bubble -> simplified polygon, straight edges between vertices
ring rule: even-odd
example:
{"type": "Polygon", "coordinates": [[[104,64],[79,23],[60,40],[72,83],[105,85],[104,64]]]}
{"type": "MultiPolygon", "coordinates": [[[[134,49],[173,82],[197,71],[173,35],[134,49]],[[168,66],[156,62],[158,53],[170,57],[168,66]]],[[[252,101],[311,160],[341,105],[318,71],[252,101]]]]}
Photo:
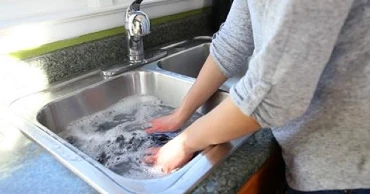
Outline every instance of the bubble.
{"type": "MultiPolygon", "coordinates": [[[[129,178],[142,179],[158,178],[165,175],[160,170],[152,166],[146,164],[142,161],[148,148],[154,145],[162,145],[179,133],[169,134],[165,137],[161,135],[159,140],[154,136],[147,134],[144,130],[150,126],[149,121],[155,118],[167,115],[174,111],[174,108],[163,104],[159,98],[147,95],[137,95],[126,97],[110,107],[94,114],[79,119],[68,124],[65,130],[57,135],[65,139],[74,146],[119,175],[129,178]]],[[[202,115],[196,112],[185,126],[187,126],[202,115]]]]}

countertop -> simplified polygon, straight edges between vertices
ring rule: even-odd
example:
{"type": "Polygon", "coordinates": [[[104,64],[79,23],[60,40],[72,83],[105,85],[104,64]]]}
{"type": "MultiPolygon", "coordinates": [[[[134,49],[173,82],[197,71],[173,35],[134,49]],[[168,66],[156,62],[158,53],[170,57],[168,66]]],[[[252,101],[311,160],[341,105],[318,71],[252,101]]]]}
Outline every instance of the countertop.
{"type": "Polygon", "coordinates": [[[21,194],[30,193],[36,193],[40,194],[45,193],[62,193],[66,194],[73,193],[97,193],[95,190],[65,167],[54,158],[45,150],[22,134],[18,129],[6,124],[2,124],[0,131],[0,180],[0,187],[1,193],[21,194]]]}
{"type": "MultiPolygon", "coordinates": [[[[62,193],[66,194],[71,193],[98,193],[94,189],[74,174],[60,163],[51,155],[45,150],[22,134],[19,130],[8,124],[2,123],[0,131],[0,144],[2,144],[0,151],[0,189],[2,193],[10,193],[14,194],[19,193],[62,193]]],[[[272,153],[277,145],[270,130],[268,129],[263,129],[254,134],[237,150],[233,154],[214,170],[191,191],[191,193],[236,193],[244,183],[267,159],[272,153]]]]}

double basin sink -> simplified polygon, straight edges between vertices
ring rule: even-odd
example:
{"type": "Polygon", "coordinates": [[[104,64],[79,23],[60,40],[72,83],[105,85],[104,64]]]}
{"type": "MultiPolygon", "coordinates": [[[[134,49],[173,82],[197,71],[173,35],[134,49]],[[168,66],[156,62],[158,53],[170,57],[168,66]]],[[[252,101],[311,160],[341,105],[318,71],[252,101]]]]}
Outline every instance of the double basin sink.
{"type": "MultiPolygon", "coordinates": [[[[183,193],[188,192],[193,188],[242,143],[247,137],[234,140],[230,142],[207,148],[194,157],[191,161],[181,168],[169,174],[156,177],[137,178],[124,175],[123,171],[128,169],[121,165],[122,169],[116,169],[108,168],[103,159],[98,159],[75,143],[74,139],[69,139],[62,135],[69,129],[70,124],[77,120],[101,113],[128,97],[152,96],[168,107],[178,107],[192,85],[209,53],[210,37],[199,37],[192,40],[186,41],[161,48],[169,53],[166,57],[127,72],[109,78],[102,76],[100,70],[95,71],[59,84],[50,87],[44,90],[21,98],[13,102],[10,106],[12,122],[26,135],[52,154],[55,158],[101,193],[183,193]]],[[[206,114],[228,96],[228,90],[238,77],[227,81],[202,107],[197,110],[198,114],[206,114]]],[[[109,129],[125,122],[114,121],[117,115],[112,115],[114,119],[107,117],[110,121],[105,123],[109,129]]],[[[90,136],[88,130],[84,136],[90,136]]],[[[143,126],[136,130],[144,130],[143,126]]],[[[121,127],[122,133],[126,132],[121,127]]],[[[92,138],[90,142],[96,140],[92,138]]]]}

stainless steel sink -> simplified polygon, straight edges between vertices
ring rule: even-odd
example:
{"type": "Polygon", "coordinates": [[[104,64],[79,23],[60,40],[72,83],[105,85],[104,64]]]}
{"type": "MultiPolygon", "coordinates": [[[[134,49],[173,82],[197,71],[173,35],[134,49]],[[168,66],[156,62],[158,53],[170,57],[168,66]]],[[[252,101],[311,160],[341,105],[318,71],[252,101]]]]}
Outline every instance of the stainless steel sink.
{"type": "MultiPolygon", "coordinates": [[[[210,43],[204,43],[199,45],[179,52],[159,61],[158,63],[158,67],[164,70],[191,77],[196,79],[201,69],[209,54],[210,43]]],[[[223,89],[228,91],[231,87],[236,82],[242,77],[243,77],[247,69],[247,63],[238,72],[238,74],[231,78],[226,81],[222,88],[223,89]]]]}
{"type": "MultiPolygon", "coordinates": [[[[178,107],[191,86],[191,82],[171,76],[166,75],[158,72],[148,71],[131,71],[114,78],[102,81],[94,85],[79,91],[77,91],[62,99],[59,99],[51,102],[42,108],[37,116],[38,121],[53,132],[58,133],[62,131],[70,122],[80,118],[103,110],[116,103],[123,98],[131,96],[148,95],[157,97],[164,103],[162,104],[172,107],[178,107]]],[[[204,114],[211,110],[227,96],[226,92],[219,91],[203,106],[198,111],[199,113],[204,114]]]]}
{"type": "MultiPolygon", "coordinates": [[[[70,141],[61,135],[68,127],[71,122],[105,110],[125,97],[140,95],[148,95],[157,97],[167,106],[178,107],[184,97],[194,82],[193,78],[158,68],[158,60],[142,67],[108,79],[102,76],[98,70],[71,80],[19,99],[12,103],[10,107],[12,121],[25,134],[44,148],[68,168],[91,185],[101,193],[183,193],[188,191],[203,179],[213,169],[239,146],[247,137],[241,138],[228,143],[209,147],[196,156],[185,166],[170,174],[154,178],[142,179],[128,177],[108,168],[100,161],[80,149],[70,141]]],[[[186,52],[190,45],[194,46],[195,42],[183,43],[163,48],[169,50],[170,55],[166,59],[166,68],[176,63],[170,61],[177,56],[176,52],[186,52]]],[[[220,90],[196,112],[204,114],[213,108],[227,96],[226,92],[220,90]]],[[[193,49],[201,49],[205,46],[201,40],[200,47],[197,43],[193,49]]],[[[194,50],[189,50],[195,55],[200,54],[194,50]]]]}
{"type": "Polygon", "coordinates": [[[177,54],[167,58],[159,61],[158,66],[159,67],[165,70],[173,72],[191,77],[196,78],[198,75],[201,69],[209,54],[209,49],[210,43],[206,43],[178,53],[177,54]]]}

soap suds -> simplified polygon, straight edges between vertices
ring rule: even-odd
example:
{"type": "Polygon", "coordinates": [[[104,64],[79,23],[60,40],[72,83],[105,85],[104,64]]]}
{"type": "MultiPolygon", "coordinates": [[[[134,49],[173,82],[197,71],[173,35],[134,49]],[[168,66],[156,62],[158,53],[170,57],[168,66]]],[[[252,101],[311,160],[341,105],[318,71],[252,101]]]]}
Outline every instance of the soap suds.
{"type": "MultiPolygon", "coordinates": [[[[163,104],[159,98],[147,95],[137,95],[124,98],[107,109],[72,122],[58,135],[80,150],[116,173],[128,178],[143,179],[147,179],[160,177],[165,175],[158,169],[141,162],[145,155],[146,150],[150,147],[162,145],[178,133],[172,133],[148,135],[144,130],[150,127],[149,121],[155,118],[167,115],[173,112],[174,108],[163,104]]],[[[184,128],[201,116],[199,113],[194,113],[184,128]]]]}

